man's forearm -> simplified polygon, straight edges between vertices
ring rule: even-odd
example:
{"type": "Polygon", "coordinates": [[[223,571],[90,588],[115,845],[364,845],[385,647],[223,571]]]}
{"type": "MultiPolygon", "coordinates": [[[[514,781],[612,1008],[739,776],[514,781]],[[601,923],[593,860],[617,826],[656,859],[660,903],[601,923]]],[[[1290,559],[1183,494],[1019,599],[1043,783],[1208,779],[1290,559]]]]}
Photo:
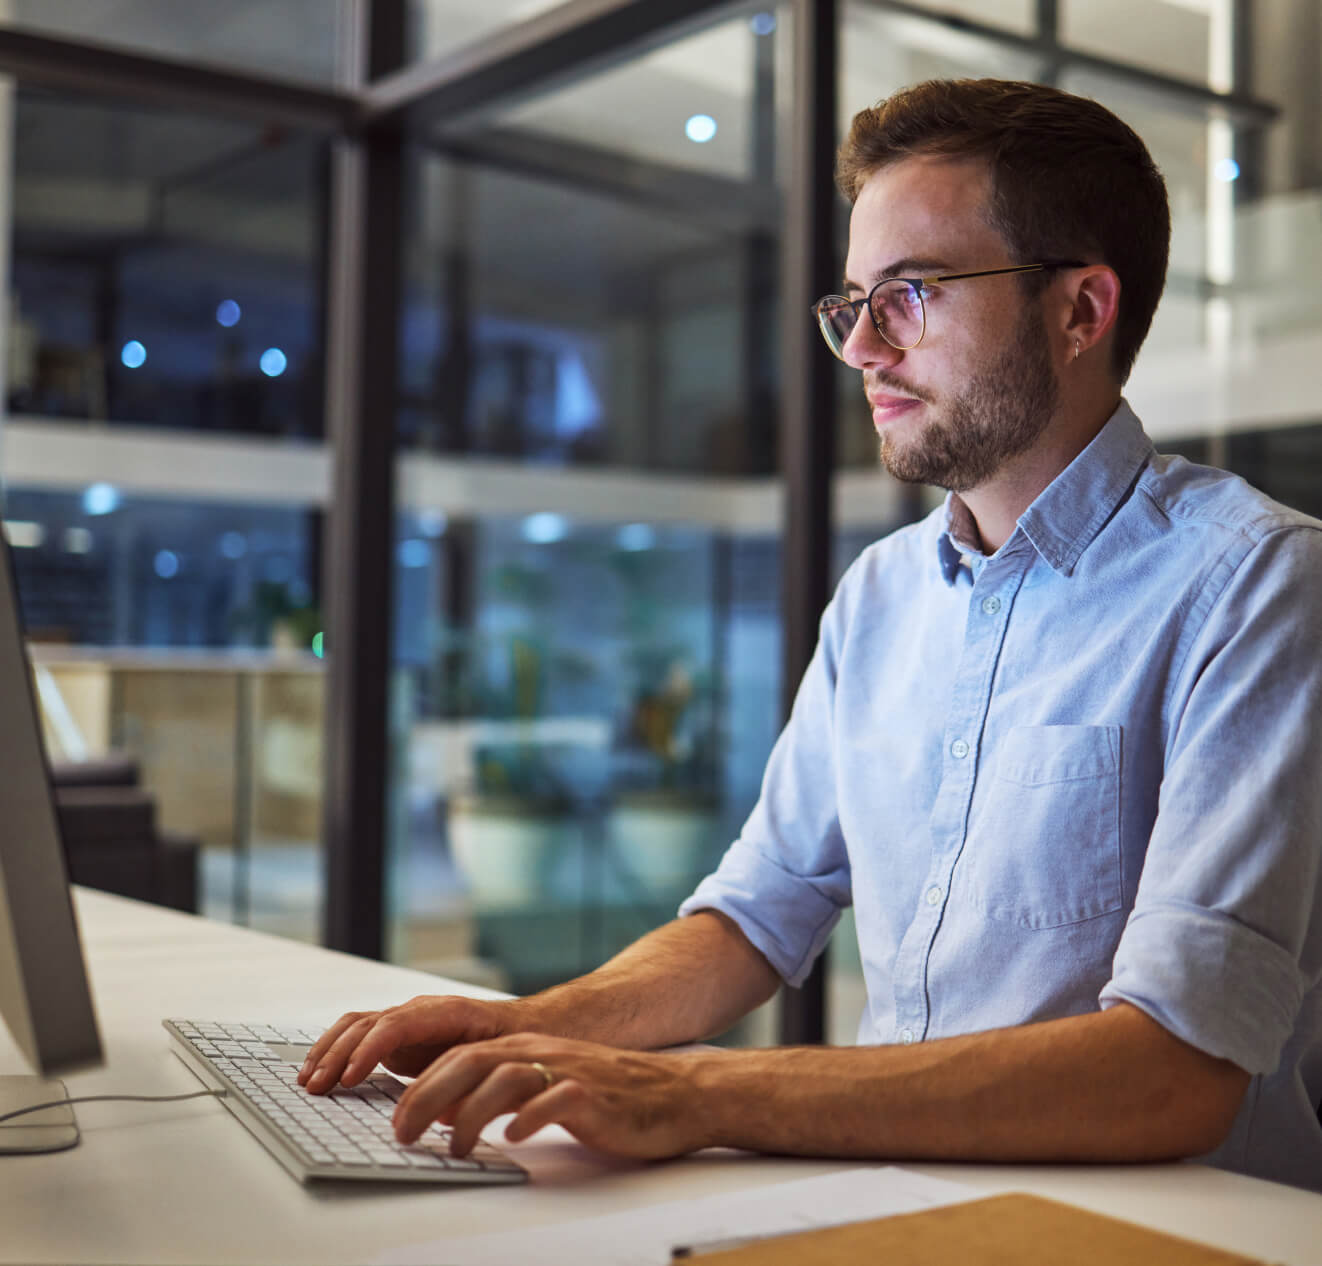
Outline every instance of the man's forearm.
{"type": "Polygon", "coordinates": [[[1232,1122],[1249,1075],[1180,1042],[1135,1008],[1121,1005],[1103,1013],[909,1046],[718,1052],[691,1057],[700,1115],[708,1122],[707,1144],[778,1153],[900,1159],[957,1159],[983,1161],[1145,1161],[1200,1154],[1218,1146],[1232,1122]]]}
{"type": "Polygon", "coordinates": [[[729,919],[708,910],[659,927],[590,974],[518,1002],[515,1006],[530,1029],[623,1047],[649,1049],[699,1040],[720,1033],[752,1009],[772,996],[780,982],[776,973],[729,919]]]}

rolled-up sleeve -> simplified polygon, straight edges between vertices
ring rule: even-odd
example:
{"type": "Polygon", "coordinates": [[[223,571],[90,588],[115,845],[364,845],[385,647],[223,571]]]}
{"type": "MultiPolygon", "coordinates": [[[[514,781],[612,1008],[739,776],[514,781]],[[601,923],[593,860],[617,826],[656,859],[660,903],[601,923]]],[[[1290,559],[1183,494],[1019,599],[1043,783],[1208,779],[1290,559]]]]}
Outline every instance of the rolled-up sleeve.
{"type": "Polygon", "coordinates": [[[708,908],[729,916],[788,984],[801,985],[850,899],[850,870],[837,812],[833,720],[837,665],[848,622],[849,594],[856,567],[845,576],[822,619],[817,647],[799,688],[790,718],[768,760],[758,801],[740,833],[713,874],[704,879],[679,910],[682,917],[708,908]]]}
{"type": "Polygon", "coordinates": [[[1322,864],[1322,533],[1309,526],[1271,531],[1223,564],[1217,585],[1205,595],[1208,616],[1194,627],[1180,667],[1181,685],[1168,725],[1166,762],[1158,810],[1134,904],[1100,999],[1103,1008],[1125,1001],[1138,1007],[1184,1041],[1255,1074],[1273,1073],[1297,1021],[1303,997],[1322,974],[1322,864]]]}

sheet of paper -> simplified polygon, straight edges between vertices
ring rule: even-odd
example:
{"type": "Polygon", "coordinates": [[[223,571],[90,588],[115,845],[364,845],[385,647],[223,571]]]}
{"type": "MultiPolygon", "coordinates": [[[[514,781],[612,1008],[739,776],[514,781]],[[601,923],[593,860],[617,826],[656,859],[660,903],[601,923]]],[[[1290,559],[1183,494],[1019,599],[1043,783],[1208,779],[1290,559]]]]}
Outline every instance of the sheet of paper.
{"type": "Polygon", "coordinates": [[[918,1175],[898,1167],[868,1167],[703,1198],[652,1205],[635,1210],[546,1227],[432,1241],[391,1251],[378,1260],[390,1266],[506,1266],[517,1261],[547,1266],[669,1266],[675,1246],[709,1244],[784,1233],[914,1211],[979,1197],[985,1193],[958,1183],[918,1175]]]}

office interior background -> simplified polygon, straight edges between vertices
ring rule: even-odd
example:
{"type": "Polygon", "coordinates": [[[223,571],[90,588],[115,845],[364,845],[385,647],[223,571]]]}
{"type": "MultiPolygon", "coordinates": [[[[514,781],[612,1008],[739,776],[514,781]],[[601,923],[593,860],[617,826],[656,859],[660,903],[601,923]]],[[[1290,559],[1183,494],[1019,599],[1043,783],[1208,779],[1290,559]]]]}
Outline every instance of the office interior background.
{"type": "MultiPolygon", "coordinates": [[[[194,869],[200,912],[522,992],[583,972],[665,918],[736,833],[753,803],[804,649],[786,645],[795,612],[810,611],[863,545],[931,508],[941,493],[898,486],[881,471],[857,376],[830,362],[802,299],[833,289],[845,248],[846,207],[812,192],[851,114],[905,84],[938,75],[1036,78],[1102,100],[1144,136],[1168,181],[1175,229],[1167,292],[1126,393],[1161,448],[1231,469],[1286,503],[1322,514],[1322,9],[1317,0],[794,0],[780,5],[608,0],[0,0],[0,218],[6,225],[0,480],[48,740],[57,761],[128,751],[175,857],[194,869]]],[[[825,976],[827,1039],[851,1042],[863,993],[850,920],[835,935],[825,976]]],[[[773,1041],[772,1007],[731,1039],[773,1041]]]]}

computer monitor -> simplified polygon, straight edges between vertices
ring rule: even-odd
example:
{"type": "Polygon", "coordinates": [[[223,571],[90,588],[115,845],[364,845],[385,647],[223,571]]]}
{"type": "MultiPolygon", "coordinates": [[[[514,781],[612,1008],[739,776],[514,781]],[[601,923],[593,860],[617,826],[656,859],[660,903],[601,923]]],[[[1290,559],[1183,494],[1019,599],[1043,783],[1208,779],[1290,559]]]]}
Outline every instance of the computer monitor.
{"type": "MultiPolygon", "coordinates": [[[[102,1062],[101,1045],[69,888],[67,870],[23,639],[10,547],[0,532],[0,737],[0,1014],[35,1075],[0,1077],[0,1113],[63,1096],[61,1084],[42,1079],[102,1062]]],[[[35,1114],[0,1126],[0,1152],[55,1150],[72,1145],[79,1137],[68,1108],[58,1113],[35,1114]]]]}

